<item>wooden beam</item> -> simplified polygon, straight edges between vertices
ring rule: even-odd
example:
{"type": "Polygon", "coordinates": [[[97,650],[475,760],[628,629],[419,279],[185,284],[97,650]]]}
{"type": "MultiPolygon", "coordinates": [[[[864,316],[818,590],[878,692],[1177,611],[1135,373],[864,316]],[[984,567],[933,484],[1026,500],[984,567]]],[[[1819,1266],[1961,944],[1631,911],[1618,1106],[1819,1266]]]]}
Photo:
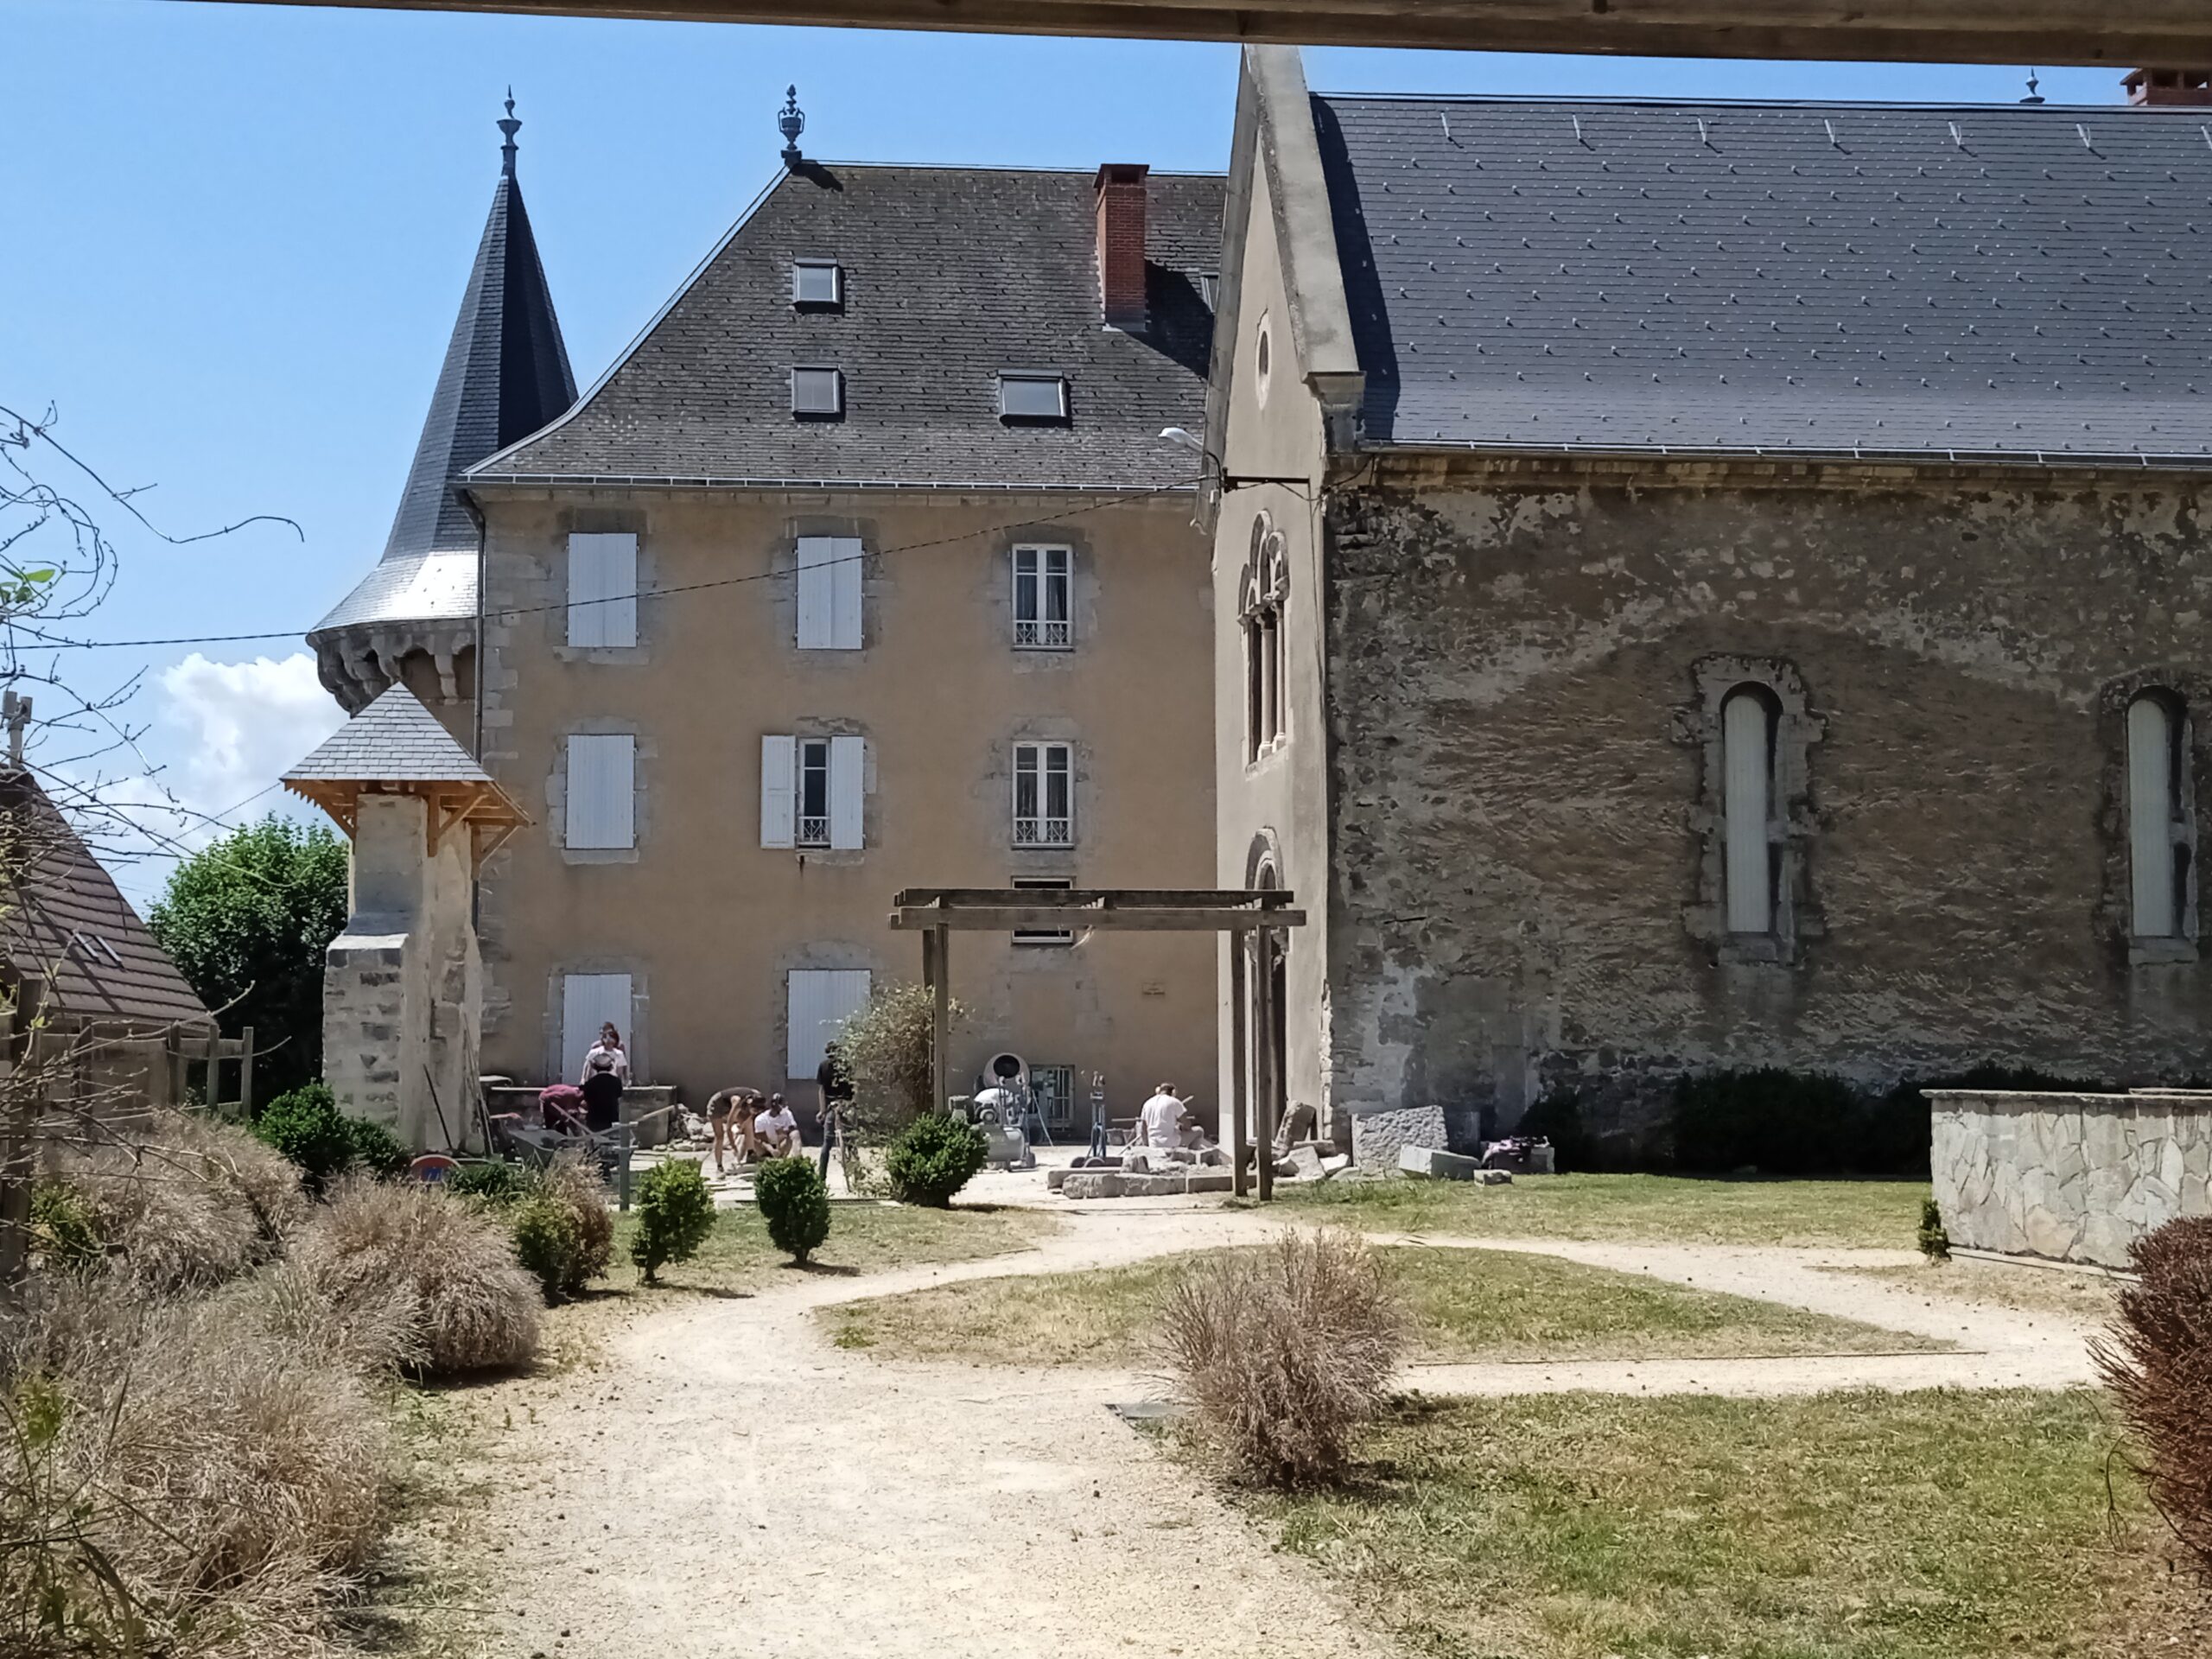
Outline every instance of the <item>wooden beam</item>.
{"type": "Polygon", "coordinates": [[[772,0],[263,0],[275,3],[688,22],[828,25],[906,29],[1598,54],[2187,68],[2212,66],[2212,8],[2200,0],[2132,0],[2124,7],[2088,0],[1264,0],[1245,7],[1213,0],[810,0],[796,7],[772,0]]]}
{"type": "Polygon", "coordinates": [[[1230,1039],[1231,1056],[1230,1130],[1233,1194],[1243,1197],[1249,1188],[1246,1165],[1249,1052],[1248,1039],[1246,956],[1248,948],[1244,936],[1232,936],[1228,942],[1230,966],[1230,1039]]]}
{"type": "Polygon", "coordinates": [[[1129,932],[1194,932],[1233,931],[1304,925],[1306,918],[1303,912],[1210,912],[1186,910],[1160,911],[1131,909],[1096,912],[1073,911],[1056,906],[1010,903],[1004,907],[938,911],[926,906],[897,911],[889,918],[892,930],[931,932],[946,931],[998,932],[1019,930],[1081,929],[1129,932]]]}
{"type": "Polygon", "coordinates": [[[1256,1149],[1257,1198],[1263,1203],[1272,1199],[1274,1179],[1274,1101],[1277,1091],[1273,1035],[1277,1015],[1274,1005],[1270,937],[1265,931],[1252,935],[1253,966],[1256,992],[1254,1040],[1255,1106],[1254,1137],[1256,1149]]]}
{"type": "Polygon", "coordinates": [[[933,1096],[929,1107],[933,1110],[943,1110],[948,1096],[950,1013],[949,931],[941,927],[927,937],[935,938],[932,1014],[931,1069],[933,1096]]]}

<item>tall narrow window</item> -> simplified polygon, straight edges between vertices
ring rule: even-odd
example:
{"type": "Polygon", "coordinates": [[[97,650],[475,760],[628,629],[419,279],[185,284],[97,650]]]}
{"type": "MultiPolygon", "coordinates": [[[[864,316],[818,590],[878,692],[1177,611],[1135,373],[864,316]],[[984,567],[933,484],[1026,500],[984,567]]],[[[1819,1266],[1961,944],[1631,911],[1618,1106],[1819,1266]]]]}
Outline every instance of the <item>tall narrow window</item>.
{"type": "Polygon", "coordinates": [[[1017,546],[1014,550],[1014,645],[1020,649],[1065,649],[1071,644],[1071,550],[1058,546],[1017,546]]]}
{"type": "Polygon", "coordinates": [[[2133,931],[2138,938],[2177,938],[2187,934],[2188,896],[2191,847],[2186,789],[2184,724],[2178,708],[2162,695],[2152,693],[2138,696],[2127,709],[2127,800],[2133,931]]]}
{"type": "Polygon", "coordinates": [[[568,538],[567,644],[580,647],[630,647],[637,645],[637,535],[626,533],[571,533],[568,538]]]}
{"type": "Polygon", "coordinates": [[[1287,562],[1283,537],[1270,529],[1263,514],[1254,524],[1251,560],[1245,573],[1241,609],[1245,653],[1248,762],[1256,760],[1268,747],[1287,735],[1287,690],[1283,677],[1283,613],[1287,594],[1287,562]]]}
{"type": "Polygon", "coordinates": [[[800,847],[827,848],[830,844],[830,746],[829,739],[802,740],[798,746],[798,818],[796,844],[800,847]]]}
{"type": "Polygon", "coordinates": [[[863,544],[859,537],[804,536],[797,538],[797,645],[803,650],[860,650],[863,645],[862,601],[863,544]]]}
{"type": "Polygon", "coordinates": [[[1774,921],[1774,874],[1770,829],[1773,796],[1773,712],[1766,697],[1757,689],[1744,688],[1730,693],[1722,708],[1726,837],[1726,904],[1728,931],[1737,934],[1772,932],[1774,921]]]}
{"type": "Polygon", "coordinates": [[[630,734],[575,734],[568,737],[564,845],[570,849],[601,850],[632,848],[635,845],[634,800],[636,738],[630,734]]]}
{"type": "Polygon", "coordinates": [[[856,734],[826,737],[763,736],[761,753],[761,846],[859,851],[863,846],[866,739],[856,734]]]}
{"type": "Polygon", "coordinates": [[[1072,843],[1072,746],[1056,742],[1021,742],[1014,745],[1013,837],[1014,846],[1065,846],[1072,843]]]}

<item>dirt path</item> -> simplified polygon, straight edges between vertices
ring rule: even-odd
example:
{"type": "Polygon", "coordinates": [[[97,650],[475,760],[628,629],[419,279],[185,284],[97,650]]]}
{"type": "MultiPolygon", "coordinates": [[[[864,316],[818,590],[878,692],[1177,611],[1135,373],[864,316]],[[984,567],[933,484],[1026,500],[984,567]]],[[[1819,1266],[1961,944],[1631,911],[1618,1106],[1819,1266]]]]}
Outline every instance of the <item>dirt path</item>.
{"type": "MultiPolygon", "coordinates": [[[[499,1652],[580,1659],[869,1656],[957,1659],[1048,1652],[1061,1659],[1128,1656],[1382,1656],[1389,1648],[1347,1624],[1319,1584],[1101,1408],[1154,1392],[1148,1379],[1110,1373],[883,1363],[828,1346],[810,1314],[839,1301],[978,1278],[1099,1267],[1264,1237],[1276,1220],[1249,1212],[1135,1208],[1067,1212],[1069,1230],[1020,1255],[855,1279],[802,1277],[757,1297],[711,1299],[643,1319],[615,1337],[599,1370],[505,1385],[476,1403],[480,1421],[509,1414],[512,1428],[486,1434],[489,1484],[500,1494],[493,1622],[499,1652]]],[[[1999,1310],[1930,1306],[1918,1293],[1813,1269],[1816,1262],[1904,1261],[1893,1254],[1427,1238],[1421,1246],[1529,1250],[1777,1301],[1960,1342],[1972,1352],[1838,1358],[1414,1367],[1407,1382],[1433,1392],[1523,1392],[1575,1388],[1788,1393],[1842,1386],[2062,1386],[2088,1375],[2079,1337],[1999,1310]]]]}

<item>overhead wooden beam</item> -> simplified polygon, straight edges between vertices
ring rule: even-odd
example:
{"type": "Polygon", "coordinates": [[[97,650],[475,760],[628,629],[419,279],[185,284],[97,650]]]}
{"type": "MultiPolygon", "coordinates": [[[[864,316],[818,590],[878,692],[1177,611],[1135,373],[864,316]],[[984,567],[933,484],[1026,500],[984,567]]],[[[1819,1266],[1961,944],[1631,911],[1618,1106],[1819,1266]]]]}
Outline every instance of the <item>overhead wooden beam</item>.
{"type": "Polygon", "coordinates": [[[1010,931],[1018,930],[1083,929],[1127,931],[1242,931],[1257,928],[1303,926],[1306,918],[1287,891],[1096,889],[1054,892],[1027,889],[906,889],[895,895],[889,924],[894,931],[1010,931]]]}
{"type": "Polygon", "coordinates": [[[315,4],[672,21],[821,25],[1020,34],[1630,55],[2196,68],[2212,66],[2212,5],[2196,0],[1265,0],[1248,7],[1207,0],[810,0],[794,6],[771,0],[259,0],[264,3],[315,4]]]}

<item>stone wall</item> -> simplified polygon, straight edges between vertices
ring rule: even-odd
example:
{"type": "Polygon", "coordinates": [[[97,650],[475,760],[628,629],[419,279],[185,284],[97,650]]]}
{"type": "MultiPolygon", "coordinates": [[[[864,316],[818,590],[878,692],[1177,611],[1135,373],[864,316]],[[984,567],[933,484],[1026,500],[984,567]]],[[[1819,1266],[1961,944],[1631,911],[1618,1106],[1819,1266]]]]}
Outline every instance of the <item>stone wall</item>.
{"type": "Polygon", "coordinates": [[[2140,1235],[2176,1217],[2212,1215],[2212,1094],[2078,1095],[1938,1091],[1930,1094],[1934,1112],[1933,1166],[1935,1192],[1954,1246],[2117,1268],[2127,1266],[2127,1245],[2140,1235]]]}
{"type": "MultiPolygon", "coordinates": [[[[1715,467],[1608,482],[1596,469],[1551,477],[1463,468],[1332,492],[1327,520],[1328,1104],[1353,1113],[1441,1101],[1459,1137],[1477,1115],[1503,1128],[1551,1088],[1574,1087],[1601,1155],[1621,1162],[1659,1149],[1674,1080],[1688,1070],[1770,1065],[1834,1072],[1866,1087],[1996,1063],[2145,1083],[2202,1070],[2202,1014],[2212,987],[2192,941],[2173,963],[2131,962],[2127,914],[2124,710],[2128,696],[2155,682],[2200,710],[2212,690],[2202,617],[2212,611],[2212,559],[2188,487],[2017,486],[1984,474],[1929,479],[1742,478],[1715,467]],[[1797,703],[1782,783],[1790,937],[1763,960],[1717,929],[1712,677],[1719,668],[1783,687],[1797,703]]],[[[2190,724],[2198,795],[2212,779],[2202,713],[2190,724]]],[[[1304,869],[1294,883],[1311,909],[1321,894],[1304,869]]]]}

